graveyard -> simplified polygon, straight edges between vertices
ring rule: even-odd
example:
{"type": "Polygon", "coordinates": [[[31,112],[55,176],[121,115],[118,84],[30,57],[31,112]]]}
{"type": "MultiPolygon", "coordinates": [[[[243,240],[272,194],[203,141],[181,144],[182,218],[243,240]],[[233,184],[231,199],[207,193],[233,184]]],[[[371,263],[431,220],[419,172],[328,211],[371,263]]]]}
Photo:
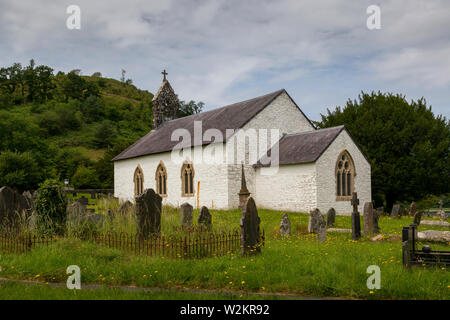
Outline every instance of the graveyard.
{"type": "MultiPolygon", "coordinates": [[[[417,265],[408,269],[403,265],[402,228],[413,223],[417,216],[380,214],[376,220],[379,232],[367,232],[368,221],[364,221],[368,209],[358,217],[334,215],[316,210],[309,213],[273,211],[262,208],[248,199],[243,210],[218,210],[203,208],[161,206],[160,221],[147,222],[138,216],[148,202],[125,205],[114,198],[102,197],[95,200],[88,198],[88,208],[97,215],[104,215],[105,219],[95,219],[92,229],[69,229],[67,234],[56,236],[46,243],[41,242],[23,252],[9,251],[4,238],[0,243],[0,279],[28,281],[34,284],[18,282],[0,282],[3,298],[9,294],[31,299],[43,298],[82,299],[126,298],[135,299],[299,299],[303,297],[356,299],[450,299],[447,264],[417,265]],[[133,234],[137,232],[157,233],[156,238],[182,236],[175,239],[204,239],[205,234],[242,234],[247,220],[241,223],[241,218],[257,213],[248,224],[252,232],[260,233],[259,243],[248,244],[250,250],[243,250],[243,244],[228,247],[222,243],[223,250],[212,249],[203,255],[168,255],[169,250],[156,252],[121,247],[111,241],[96,242],[79,235],[94,234],[133,234]],[[75,264],[80,265],[83,290],[68,290],[59,286],[67,281],[66,267],[75,264]],[[369,290],[366,283],[368,277],[367,268],[372,265],[380,266],[381,273],[381,288],[369,290]],[[126,287],[157,290],[120,293],[126,287]],[[355,219],[359,221],[360,235],[354,238],[355,219]],[[259,221],[259,232],[254,227],[254,221],[259,221]],[[146,225],[144,229],[139,227],[140,222],[146,225]]],[[[439,217],[423,217],[418,227],[418,233],[427,230],[446,232],[448,228],[439,217]],[[428,225],[425,221],[435,222],[428,225]]],[[[417,246],[430,245],[433,251],[448,251],[449,242],[426,241],[418,239],[417,246]]],[[[211,247],[211,242],[196,243],[197,247],[211,247]]],[[[190,247],[184,241],[178,248],[190,247]]],[[[72,199],[69,209],[78,202],[72,199]]],[[[150,191],[143,193],[148,197],[152,196],[150,191]]]]}

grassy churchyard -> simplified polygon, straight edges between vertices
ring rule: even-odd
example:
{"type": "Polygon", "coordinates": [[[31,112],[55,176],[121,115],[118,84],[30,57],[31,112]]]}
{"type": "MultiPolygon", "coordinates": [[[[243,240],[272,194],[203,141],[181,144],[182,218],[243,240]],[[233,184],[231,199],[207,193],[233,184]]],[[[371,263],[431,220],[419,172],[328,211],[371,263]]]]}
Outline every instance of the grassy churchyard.
{"type": "MultiPolygon", "coordinates": [[[[132,253],[102,246],[69,235],[47,246],[41,246],[23,254],[0,252],[0,278],[28,280],[39,282],[40,286],[13,282],[0,282],[0,299],[55,299],[231,299],[280,299],[296,297],[334,297],[356,299],[450,299],[450,279],[444,267],[413,267],[410,272],[402,266],[401,229],[412,223],[412,216],[394,220],[384,215],[378,220],[382,233],[389,236],[376,242],[364,237],[357,241],[352,241],[350,233],[327,233],[326,243],[319,243],[314,235],[307,232],[309,214],[289,213],[293,234],[289,237],[280,237],[279,228],[283,212],[259,209],[261,227],[265,232],[265,244],[260,255],[242,257],[238,252],[231,252],[222,256],[197,259],[176,259],[159,256],[136,255],[132,253]],[[83,290],[70,290],[63,287],[53,287],[54,283],[65,284],[68,277],[66,270],[69,265],[79,265],[83,290]],[[372,265],[380,266],[381,273],[381,288],[369,290],[366,283],[369,276],[366,269],[372,265]],[[131,291],[112,287],[133,286],[145,288],[158,288],[157,291],[131,291]],[[88,285],[100,285],[101,289],[91,289],[88,285]]],[[[214,231],[230,231],[238,229],[241,216],[241,211],[210,210],[214,231]]],[[[98,232],[112,231],[134,233],[136,228],[133,210],[127,216],[113,221],[105,219],[98,232]]],[[[163,206],[162,221],[162,233],[169,236],[179,224],[179,209],[163,206]]],[[[105,213],[108,209],[117,210],[119,203],[115,200],[95,200],[96,213],[105,213]]],[[[335,228],[351,228],[351,216],[337,216],[335,228]]],[[[449,250],[449,244],[433,244],[433,250],[449,250]]],[[[437,227],[420,226],[419,231],[426,229],[444,230],[437,227]]],[[[193,224],[197,224],[198,210],[194,210],[193,224]]]]}

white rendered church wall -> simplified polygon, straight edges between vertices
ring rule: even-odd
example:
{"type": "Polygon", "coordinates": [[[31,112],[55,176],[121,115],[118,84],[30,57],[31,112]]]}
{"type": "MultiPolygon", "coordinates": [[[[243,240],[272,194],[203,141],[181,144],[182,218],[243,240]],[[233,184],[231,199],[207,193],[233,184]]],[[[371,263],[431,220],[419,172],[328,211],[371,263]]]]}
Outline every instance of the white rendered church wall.
{"type": "Polygon", "coordinates": [[[263,208],[278,210],[310,213],[308,212],[316,207],[316,173],[314,163],[306,164],[284,165],[279,167],[278,173],[274,175],[264,175],[260,172],[263,168],[256,169],[256,192],[254,195],[257,206],[263,208]]]}
{"type": "Polygon", "coordinates": [[[200,206],[206,205],[209,209],[214,202],[214,208],[228,208],[228,200],[227,169],[225,165],[207,164],[200,164],[194,163],[194,197],[182,197],[181,183],[181,165],[171,161],[171,152],[128,159],[114,162],[114,178],[115,196],[122,200],[127,200],[134,201],[134,171],[139,164],[142,169],[144,174],[144,189],[150,188],[155,189],[156,185],[155,174],[158,164],[162,160],[167,170],[167,197],[163,197],[163,204],[167,204],[179,207],[183,202],[188,202],[196,208],[197,204],[197,182],[200,181],[200,187],[199,202],[200,206]]]}
{"type": "Polygon", "coordinates": [[[346,131],[342,131],[339,135],[316,162],[317,178],[317,190],[318,208],[324,215],[332,206],[338,214],[347,215],[351,214],[352,208],[350,200],[344,201],[336,201],[336,180],[335,171],[337,158],[343,150],[347,150],[354,162],[356,174],[354,178],[355,187],[360,203],[358,209],[361,214],[363,212],[364,202],[371,202],[371,167],[364,156],[356,145],[346,131]]]}
{"type": "Polygon", "coordinates": [[[241,157],[235,157],[233,163],[228,166],[228,180],[229,208],[236,208],[239,204],[237,195],[240,189],[241,183],[241,160],[244,159],[245,167],[245,172],[248,190],[254,195],[256,190],[255,171],[251,166],[257,162],[281,137],[283,133],[287,134],[306,131],[310,131],[314,129],[306,117],[302,113],[285,92],[282,92],[276,99],[253,118],[245,125],[232,137],[228,140],[227,145],[234,144],[237,152],[241,157]],[[239,139],[239,133],[250,134],[253,129],[257,136],[257,141],[249,140],[239,139]],[[270,129],[280,129],[279,134],[275,137],[270,136],[270,129]],[[267,134],[258,130],[260,129],[267,129],[267,134]]]}

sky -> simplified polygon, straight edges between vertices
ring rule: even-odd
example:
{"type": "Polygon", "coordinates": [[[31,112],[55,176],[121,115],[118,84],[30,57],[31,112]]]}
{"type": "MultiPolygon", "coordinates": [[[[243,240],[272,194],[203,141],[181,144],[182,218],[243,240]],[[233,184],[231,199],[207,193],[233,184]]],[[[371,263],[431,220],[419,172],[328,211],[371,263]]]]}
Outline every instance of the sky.
{"type": "Polygon", "coordinates": [[[17,61],[25,65],[33,58],[37,64],[48,65],[58,72],[80,69],[85,76],[100,71],[104,77],[120,79],[122,68],[137,87],[155,93],[162,82],[161,70],[167,69],[168,79],[181,100],[204,101],[207,110],[248,99],[284,88],[310,119],[317,120],[330,109],[344,105],[348,99],[356,100],[360,92],[382,91],[404,94],[408,101],[425,97],[434,113],[450,117],[450,1],[446,0],[253,0],[107,0],[0,0],[0,66],[8,66],[17,61]],[[373,15],[366,9],[372,4],[380,8],[381,29],[367,28],[367,19],[373,15]],[[72,15],[66,11],[71,4],[80,7],[80,29],[69,29],[66,24],[72,15]]]}

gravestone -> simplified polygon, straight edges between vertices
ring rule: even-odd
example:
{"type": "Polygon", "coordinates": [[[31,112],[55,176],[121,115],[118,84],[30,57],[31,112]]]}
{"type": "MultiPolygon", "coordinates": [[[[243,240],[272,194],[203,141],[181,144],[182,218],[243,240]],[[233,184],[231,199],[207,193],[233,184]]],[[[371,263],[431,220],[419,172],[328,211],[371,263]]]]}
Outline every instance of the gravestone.
{"type": "Polygon", "coordinates": [[[108,209],[107,214],[108,217],[111,222],[115,219],[115,215],[113,211],[110,209],[108,209]]]}
{"type": "Polygon", "coordinates": [[[162,198],[152,189],[145,189],[143,193],[136,197],[136,207],[137,229],[137,234],[139,237],[146,238],[152,235],[159,235],[161,230],[161,214],[162,198]]]}
{"type": "Polygon", "coordinates": [[[188,203],[183,203],[180,207],[180,223],[182,227],[190,227],[192,226],[193,210],[193,206],[188,203]]]}
{"type": "Polygon", "coordinates": [[[353,207],[353,211],[351,216],[352,224],[352,240],[356,240],[360,239],[361,235],[360,216],[359,212],[358,211],[359,200],[357,197],[357,193],[353,192],[351,203],[353,207]]]}
{"type": "Polygon", "coordinates": [[[206,206],[202,206],[198,219],[198,224],[201,225],[208,226],[206,227],[211,228],[212,222],[212,217],[207,207],[206,206]]]}
{"type": "Polygon", "coordinates": [[[415,202],[412,202],[410,206],[409,215],[413,217],[414,217],[417,211],[417,210],[415,202]]]}
{"type": "Polygon", "coordinates": [[[77,201],[74,201],[68,205],[66,210],[67,214],[67,218],[70,223],[74,223],[80,220],[85,216],[86,212],[86,206],[77,201]]]}
{"type": "Polygon", "coordinates": [[[392,209],[390,217],[393,218],[400,218],[401,212],[402,212],[401,209],[401,205],[397,204],[395,204],[392,209]]]}
{"type": "Polygon", "coordinates": [[[335,223],[335,220],[336,212],[334,208],[330,208],[327,213],[327,216],[326,227],[333,227],[335,223]]]}
{"type": "Polygon", "coordinates": [[[421,222],[422,213],[423,212],[419,211],[414,214],[413,223],[417,226],[419,226],[421,222]]]}
{"type": "Polygon", "coordinates": [[[123,216],[133,209],[134,206],[133,203],[128,200],[126,201],[120,205],[119,210],[118,208],[118,213],[123,216]]]}
{"type": "Polygon", "coordinates": [[[280,234],[283,236],[290,236],[291,234],[291,224],[287,213],[285,213],[284,215],[283,213],[282,219],[280,223],[280,234]]]}
{"type": "Polygon", "coordinates": [[[380,218],[383,214],[384,216],[385,211],[384,213],[384,207],[382,206],[383,207],[378,207],[376,210],[378,218],[379,216],[380,218]]]}
{"type": "Polygon", "coordinates": [[[380,233],[380,230],[378,222],[380,217],[383,213],[382,212],[380,213],[379,211],[375,210],[374,213],[374,232],[376,233],[380,233]]]}
{"type": "Polygon", "coordinates": [[[100,214],[90,214],[85,217],[86,221],[90,222],[91,223],[97,225],[102,225],[106,217],[104,215],[100,214]]]}
{"type": "Polygon", "coordinates": [[[15,191],[9,187],[5,186],[5,187],[0,188],[0,224],[15,224],[19,217],[18,214],[24,211],[28,211],[31,209],[25,197],[15,191]]]}
{"type": "Polygon", "coordinates": [[[90,193],[91,199],[97,199],[97,198],[95,193],[91,193],[91,195],[90,193]]]}
{"type": "Polygon", "coordinates": [[[369,236],[374,234],[375,232],[375,218],[376,212],[375,214],[372,202],[366,202],[364,206],[364,211],[363,215],[364,223],[364,235],[369,236]]]}
{"type": "Polygon", "coordinates": [[[245,201],[242,212],[242,217],[240,221],[241,233],[241,254],[253,254],[261,252],[260,244],[261,246],[260,225],[260,218],[259,218],[254,198],[250,197],[245,201]]]}
{"type": "Polygon", "coordinates": [[[408,211],[405,207],[401,205],[400,208],[400,215],[403,216],[408,216],[408,211]]]}
{"type": "Polygon", "coordinates": [[[25,199],[27,203],[27,207],[31,209],[29,210],[34,210],[34,201],[32,193],[29,191],[24,191],[22,195],[25,199]]]}
{"type": "Polygon", "coordinates": [[[326,240],[326,234],[327,232],[326,227],[326,223],[322,215],[320,215],[318,226],[317,237],[318,242],[325,242],[326,240]]]}
{"type": "Polygon", "coordinates": [[[78,202],[85,206],[89,205],[88,204],[88,199],[86,197],[82,196],[82,197],[76,200],[78,202]]]}
{"type": "Polygon", "coordinates": [[[310,212],[308,227],[308,232],[317,234],[319,229],[319,225],[322,220],[324,220],[319,209],[317,208],[310,212]]]}

